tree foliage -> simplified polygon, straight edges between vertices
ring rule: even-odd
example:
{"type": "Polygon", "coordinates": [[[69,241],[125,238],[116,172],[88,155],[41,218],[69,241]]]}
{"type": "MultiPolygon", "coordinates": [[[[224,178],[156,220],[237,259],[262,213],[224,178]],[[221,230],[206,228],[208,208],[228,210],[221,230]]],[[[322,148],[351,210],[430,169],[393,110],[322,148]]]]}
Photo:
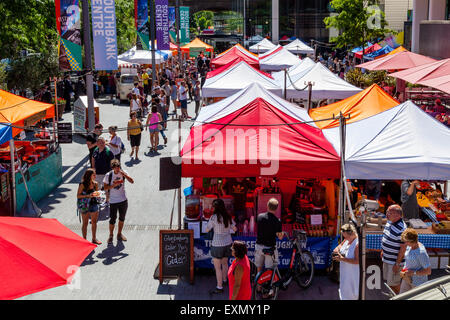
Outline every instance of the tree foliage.
{"type": "Polygon", "coordinates": [[[387,24],[384,13],[380,10],[372,10],[379,4],[379,0],[333,0],[329,3],[333,9],[337,14],[323,19],[327,28],[335,28],[339,30],[339,35],[331,40],[339,48],[363,46],[369,40],[383,37],[388,33],[393,33],[393,31],[387,28],[387,24]]]}
{"type": "Polygon", "coordinates": [[[136,44],[136,37],[137,35],[135,27],[134,14],[134,1],[126,0],[115,0],[116,12],[116,25],[117,33],[118,55],[128,50],[136,44]]]}
{"type": "Polygon", "coordinates": [[[198,34],[209,27],[214,25],[214,11],[203,10],[201,11],[196,12],[191,16],[190,23],[191,27],[190,29],[191,33],[198,34]]]}

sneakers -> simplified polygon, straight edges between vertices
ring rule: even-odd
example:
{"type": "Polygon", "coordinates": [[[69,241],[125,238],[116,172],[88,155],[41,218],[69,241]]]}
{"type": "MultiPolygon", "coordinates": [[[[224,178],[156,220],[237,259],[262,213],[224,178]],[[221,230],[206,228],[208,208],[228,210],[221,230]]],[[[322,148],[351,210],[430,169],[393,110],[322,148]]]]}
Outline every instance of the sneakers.
{"type": "Polygon", "coordinates": [[[223,288],[217,288],[217,287],[214,289],[209,291],[210,294],[222,294],[224,292],[223,288]]]}

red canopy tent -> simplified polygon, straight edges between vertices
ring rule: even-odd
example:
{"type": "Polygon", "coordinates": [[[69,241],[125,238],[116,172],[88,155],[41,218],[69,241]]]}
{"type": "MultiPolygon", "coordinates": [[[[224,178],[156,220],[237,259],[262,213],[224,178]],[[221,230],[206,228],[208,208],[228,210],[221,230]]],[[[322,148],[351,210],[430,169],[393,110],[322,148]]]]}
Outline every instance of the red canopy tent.
{"type": "Polygon", "coordinates": [[[211,64],[212,70],[228,64],[234,61],[239,58],[245,61],[250,65],[258,69],[259,69],[259,64],[258,57],[253,54],[238,44],[229,49],[221,54],[220,54],[215,58],[211,60],[211,64]]]}
{"type": "Polygon", "coordinates": [[[378,59],[358,65],[355,67],[364,68],[370,70],[402,70],[433,62],[437,60],[425,56],[408,51],[403,51],[392,55],[388,55],[382,58],[378,59]]]}
{"type": "Polygon", "coordinates": [[[33,218],[0,217],[0,300],[13,299],[58,286],[66,285],[75,271],[68,267],[79,266],[96,246],[96,245],[82,238],[64,226],[55,219],[33,218]]]}
{"type": "Polygon", "coordinates": [[[290,104],[286,110],[290,115],[275,107],[275,102],[269,103],[271,98],[265,99],[260,97],[257,90],[264,90],[255,88],[254,95],[250,102],[239,108],[235,106],[236,97],[230,98],[231,107],[220,111],[224,116],[205,123],[198,123],[191,128],[190,134],[182,150],[182,177],[244,177],[275,176],[281,178],[338,178],[340,174],[340,159],[333,147],[324,136],[321,130],[308,124],[298,123],[303,121],[293,116],[296,111],[290,104]]]}
{"type": "Polygon", "coordinates": [[[216,69],[209,72],[208,72],[206,77],[207,79],[215,76],[231,68],[236,65],[240,62],[243,61],[258,72],[272,79],[274,78],[270,75],[270,74],[260,70],[249,64],[241,57],[239,57],[225,65],[222,66],[216,69]]]}

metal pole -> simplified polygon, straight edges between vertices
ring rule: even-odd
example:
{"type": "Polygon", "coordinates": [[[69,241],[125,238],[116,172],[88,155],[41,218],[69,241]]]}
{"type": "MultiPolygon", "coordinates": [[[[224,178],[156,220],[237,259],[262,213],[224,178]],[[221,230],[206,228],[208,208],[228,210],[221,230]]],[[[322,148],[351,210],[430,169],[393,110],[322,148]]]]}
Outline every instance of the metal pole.
{"type": "Polygon", "coordinates": [[[284,76],[284,98],[286,101],[287,94],[286,89],[287,91],[287,68],[283,71],[285,71],[284,76]]]}
{"type": "MultiPolygon", "coordinates": [[[[340,182],[339,204],[338,209],[339,212],[338,217],[338,221],[337,230],[340,230],[340,228],[343,224],[345,212],[345,195],[344,191],[345,189],[344,182],[345,184],[343,170],[345,162],[344,163],[345,151],[345,133],[344,131],[345,119],[340,112],[339,119],[340,145],[341,145],[340,154],[341,161],[340,182]]],[[[342,241],[342,235],[341,238],[342,241]]]]}
{"type": "Polygon", "coordinates": [[[311,82],[306,83],[308,84],[308,104],[307,111],[308,113],[311,108],[311,104],[312,92],[312,87],[313,83],[311,82]]]}
{"type": "Polygon", "coordinates": [[[14,158],[15,151],[14,138],[9,141],[10,148],[11,166],[10,173],[11,171],[11,185],[12,189],[11,191],[11,195],[12,211],[14,217],[16,213],[16,193],[15,174],[15,156],[14,158]]]}
{"type": "Polygon", "coordinates": [[[88,0],[82,0],[83,22],[84,46],[85,60],[85,64],[84,69],[87,73],[86,74],[86,89],[88,104],[88,121],[89,131],[94,131],[95,121],[94,99],[93,86],[92,64],[91,43],[90,25],[89,16],[89,7],[88,0]]]}
{"type": "Polygon", "coordinates": [[[150,16],[151,18],[149,22],[150,24],[151,42],[151,46],[152,66],[152,85],[155,86],[156,78],[156,68],[155,47],[155,7],[154,0],[150,0],[150,16]]]}
{"type": "Polygon", "coordinates": [[[243,17],[243,46],[245,47],[246,30],[246,0],[244,0],[243,11],[244,12],[243,17]]]}
{"type": "Polygon", "coordinates": [[[366,267],[366,246],[365,231],[364,231],[366,223],[366,212],[364,212],[361,217],[361,221],[360,230],[361,237],[359,243],[359,252],[360,274],[360,292],[359,296],[360,300],[365,300],[365,277],[366,271],[365,273],[366,267]]]}
{"type": "Polygon", "coordinates": [[[56,121],[54,118],[53,125],[53,139],[57,144],[57,139],[56,132],[57,124],[59,119],[59,115],[57,95],[57,78],[55,77],[52,79],[54,80],[55,94],[55,101],[56,117],[56,121]]]}
{"type": "MultiPolygon", "coordinates": [[[[180,186],[178,189],[178,230],[181,230],[181,183],[180,181],[180,186]]],[[[178,120],[178,131],[179,135],[178,140],[178,153],[181,159],[181,156],[181,116],[180,117],[178,120]]]]}

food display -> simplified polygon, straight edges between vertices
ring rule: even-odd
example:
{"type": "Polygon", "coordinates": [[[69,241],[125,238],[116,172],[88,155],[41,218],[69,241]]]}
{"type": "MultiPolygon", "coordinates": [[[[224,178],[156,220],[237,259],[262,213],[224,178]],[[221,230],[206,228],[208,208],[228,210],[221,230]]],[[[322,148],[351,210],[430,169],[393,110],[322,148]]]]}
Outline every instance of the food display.
{"type": "Polygon", "coordinates": [[[421,182],[420,188],[421,187],[420,191],[417,191],[416,195],[418,203],[420,207],[425,208],[425,210],[431,210],[435,214],[438,221],[444,221],[449,220],[450,214],[450,203],[444,200],[442,193],[439,189],[435,189],[431,187],[431,185],[427,183],[421,182]]]}
{"type": "Polygon", "coordinates": [[[201,201],[202,215],[204,219],[209,219],[212,215],[214,212],[214,210],[212,204],[214,200],[218,198],[218,196],[213,194],[209,194],[207,195],[201,196],[201,201]]]}
{"type": "Polygon", "coordinates": [[[186,196],[185,205],[185,213],[187,218],[192,219],[198,219],[200,215],[200,197],[196,195],[188,195],[190,196],[186,196]]]}

